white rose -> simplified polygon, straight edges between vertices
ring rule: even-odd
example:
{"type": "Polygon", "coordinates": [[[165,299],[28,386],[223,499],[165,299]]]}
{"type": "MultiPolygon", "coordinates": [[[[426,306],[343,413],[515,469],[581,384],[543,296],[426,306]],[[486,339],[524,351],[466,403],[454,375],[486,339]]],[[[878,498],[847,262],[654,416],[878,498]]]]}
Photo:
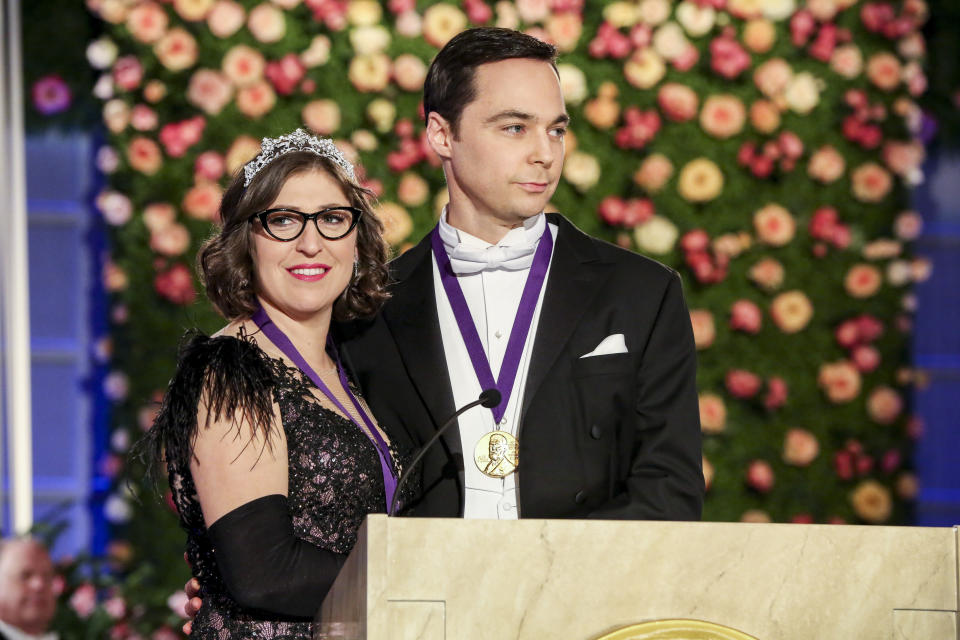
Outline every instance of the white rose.
{"type": "Polygon", "coordinates": [[[910,263],[905,260],[892,260],[887,267],[887,280],[893,286],[903,286],[909,283],[912,279],[913,275],[910,263]]]}
{"type": "Polygon", "coordinates": [[[716,11],[710,6],[700,6],[688,0],[686,0],[677,7],[676,14],[676,18],[687,33],[693,37],[699,37],[704,35],[711,31],[715,24],[716,20],[716,11]]]}
{"type": "Polygon", "coordinates": [[[762,12],[764,17],[774,21],[782,21],[792,16],[796,10],[796,5],[795,0],[762,0],[762,12]]]}
{"type": "Polygon", "coordinates": [[[574,151],[566,157],[563,173],[564,178],[569,182],[578,190],[582,192],[588,190],[598,182],[601,174],[601,168],[597,159],[593,156],[584,152],[578,151],[574,151]]]}
{"type": "Polygon", "coordinates": [[[789,108],[795,112],[803,115],[807,114],[816,107],[820,99],[818,81],[810,72],[801,72],[792,77],[785,91],[784,97],[789,108]]]}
{"type": "Polygon", "coordinates": [[[671,11],[671,3],[667,0],[641,0],[637,8],[637,13],[640,21],[649,25],[654,26],[661,24],[669,18],[671,11]]]}
{"type": "Polygon", "coordinates": [[[561,88],[565,102],[571,105],[578,105],[588,97],[588,90],[585,75],[582,70],[571,64],[564,63],[557,65],[557,69],[561,88]]]}
{"type": "Polygon", "coordinates": [[[653,47],[665,60],[673,60],[684,54],[689,46],[689,41],[687,40],[683,30],[676,22],[671,21],[664,24],[655,31],[653,37],[653,47]]]}
{"type": "Polygon", "coordinates": [[[633,26],[638,20],[638,15],[636,6],[627,2],[614,2],[604,7],[603,14],[604,20],[616,28],[620,28],[633,26]]]}
{"type": "Polygon", "coordinates": [[[128,501],[115,494],[108,497],[104,505],[104,514],[107,520],[115,524],[122,524],[128,522],[132,516],[132,509],[128,501]]]}
{"type": "Polygon", "coordinates": [[[373,26],[361,26],[350,31],[350,41],[353,48],[358,55],[365,55],[383,52],[389,45],[391,40],[390,32],[382,25],[377,25],[373,26]]]}
{"type": "Polygon", "coordinates": [[[104,36],[90,43],[86,50],[86,56],[91,66],[96,69],[101,70],[108,69],[116,59],[118,54],[118,48],[116,44],[106,36],[104,36]]]}
{"type": "Polygon", "coordinates": [[[107,73],[100,76],[95,84],[92,93],[97,98],[104,101],[111,99],[114,95],[114,87],[111,74],[107,73]]]}
{"type": "Polygon", "coordinates": [[[654,215],[647,221],[637,227],[634,231],[634,239],[641,252],[657,255],[666,254],[673,250],[679,234],[676,226],[668,219],[658,215],[654,215]]]}

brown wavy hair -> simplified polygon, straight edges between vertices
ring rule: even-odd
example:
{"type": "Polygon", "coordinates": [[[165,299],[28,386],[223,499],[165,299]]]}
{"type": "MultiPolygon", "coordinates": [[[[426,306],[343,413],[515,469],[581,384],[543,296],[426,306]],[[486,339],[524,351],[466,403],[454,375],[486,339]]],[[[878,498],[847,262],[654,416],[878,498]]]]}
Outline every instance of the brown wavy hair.
{"type": "Polygon", "coordinates": [[[253,242],[248,222],[251,215],[266,209],[273,203],[286,181],[293,175],[312,170],[322,170],[336,179],[353,207],[361,209],[363,213],[354,231],[357,235],[358,276],[353,278],[334,304],[334,318],[341,321],[374,315],[389,296],[387,291],[388,273],[387,266],[388,248],[382,236],[383,225],[373,212],[370,203],[373,193],[348,176],[339,165],[327,158],[301,151],[282,155],[261,169],[245,189],[243,167],[238,171],[223,196],[219,209],[221,224],[219,231],[206,240],[198,252],[197,268],[208,298],[220,314],[230,321],[250,317],[258,307],[253,260],[253,242]]]}

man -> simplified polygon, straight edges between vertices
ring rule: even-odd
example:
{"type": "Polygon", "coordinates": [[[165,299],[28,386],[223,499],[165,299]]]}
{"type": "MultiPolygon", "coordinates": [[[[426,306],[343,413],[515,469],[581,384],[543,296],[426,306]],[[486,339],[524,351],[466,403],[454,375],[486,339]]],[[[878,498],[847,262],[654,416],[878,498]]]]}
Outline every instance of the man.
{"type": "Polygon", "coordinates": [[[40,543],[29,538],[19,538],[0,542],[0,640],[55,640],[57,634],[46,632],[57,608],[54,590],[54,568],[47,549],[40,543]]]}
{"type": "Polygon", "coordinates": [[[380,422],[399,441],[425,442],[457,408],[477,398],[481,390],[496,386],[504,398],[494,410],[477,407],[464,414],[422,461],[422,495],[406,506],[408,515],[494,518],[541,517],[581,517],[688,520],[700,518],[703,492],[698,404],[695,386],[695,346],[678,274],[656,262],[584,235],[562,216],[542,213],[560,179],[568,121],[551,46],[517,31],[480,27],[458,34],[432,62],[424,87],[427,141],[441,160],[450,198],[436,230],[390,265],[395,283],[383,312],[370,323],[354,325],[343,333],[343,352],[380,422]],[[491,440],[508,440],[518,453],[515,465],[498,465],[496,474],[485,469],[491,440]]]}

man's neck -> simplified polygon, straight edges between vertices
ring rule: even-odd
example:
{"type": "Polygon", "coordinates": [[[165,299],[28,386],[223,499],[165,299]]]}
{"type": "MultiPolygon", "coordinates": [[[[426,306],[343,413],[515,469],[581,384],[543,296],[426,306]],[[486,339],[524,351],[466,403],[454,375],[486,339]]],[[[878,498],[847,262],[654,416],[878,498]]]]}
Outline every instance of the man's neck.
{"type": "Polygon", "coordinates": [[[0,620],[0,632],[14,639],[23,638],[43,638],[46,632],[44,630],[40,629],[33,631],[33,632],[21,629],[10,624],[0,620]]]}
{"type": "Polygon", "coordinates": [[[475,211],[467,211],[463,208],[455,208],[448,205],[446,221],[449,225],[493,245],[498,243],[513,229],[524,226],[525,219],[518,217],[514,220],[504,220],[489,214],[485,214],[475,211]]]}

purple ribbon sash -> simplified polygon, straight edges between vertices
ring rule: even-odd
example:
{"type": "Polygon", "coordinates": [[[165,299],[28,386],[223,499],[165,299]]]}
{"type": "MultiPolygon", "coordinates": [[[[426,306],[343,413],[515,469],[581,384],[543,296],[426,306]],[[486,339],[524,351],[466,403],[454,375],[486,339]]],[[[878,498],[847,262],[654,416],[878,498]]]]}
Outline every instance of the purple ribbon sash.
{"type": "Polygon", "coordinates": [[[449,258],[439,233],[439,229],[435,227],[431,234],[431,243],[443,286],[451,306],[474,369],[482,389],[496,388],[501,394],[501,403],[492,409],[496,424],[500,422],[507,408],[518,371],[523,350],[532,322],[536,307],[549,265],[553,246],[552,233],[547,225],[538,244],[522,293],[501,366],[498,379],[494,381],[491,367],[460,285],[451,267],[449,258]]]}
{"type": "MultiPolygon", "coordinates": [[[[364,432],[360,424],[336,397],[315,371],[306,361],[287,336],[269,317],[261,305],[252,317],[253,321],[264,333],[315,385],[337,408],[348,419],[364,432]]],[[[386,508],[389,510],[397,484],[392,465],[389,447],[369,416],[352,392],[335,346],[328,335],[327,349],[332,355],[335,361],[339,379],[341,384],[367,428],[366,434],[376,448],[380,461],[386,497],[386,508]]]]}

